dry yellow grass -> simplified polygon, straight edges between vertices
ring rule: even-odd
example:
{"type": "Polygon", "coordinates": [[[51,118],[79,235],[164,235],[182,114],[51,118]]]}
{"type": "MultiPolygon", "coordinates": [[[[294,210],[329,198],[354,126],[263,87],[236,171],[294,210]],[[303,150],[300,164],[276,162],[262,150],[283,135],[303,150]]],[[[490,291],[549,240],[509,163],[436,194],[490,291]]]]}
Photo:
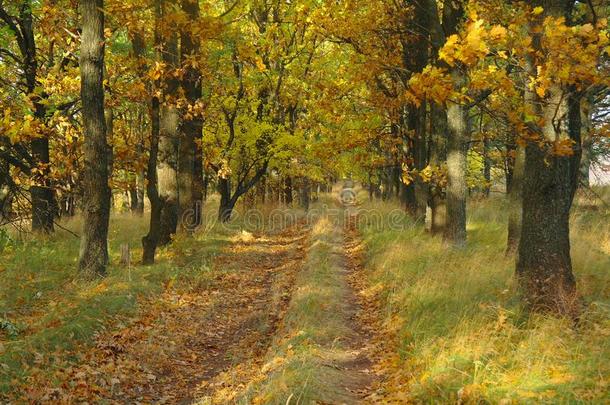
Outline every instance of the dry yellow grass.
{"type": "MultiPolygon", "coordinates": [[[[603,206],[593,210],[576,207],[572,223],[572,256],[579,289],[588,305],[578,326],[574,327],[566,320],[539,315],[530,315],[521,307],[513,281],[514,259],[505,257],[506,219],[502,199],[472,203],[469,209],[469,243],[466,249],[455,251],[447,250],[439,237],[433,237],[417,227],[411,227],[406,219],[404,230],[377,229],[363,224],[362,229],[368,253],[367,264],[370,284],[382,301],[388,330],[397,337],[398,356],[388,356],[383,365],[393,377],[388,380],[387,393],[392,397],[428,403],[461,401],[467,403],[477,403],[482,400],[494,403],[608,403],[610,399],[610,298],[610,257],[608,253],[608,241],[610,237],[610,214],[603,206]]],[[[390,204],[377,204],[373,207],[380,210],[386,215],[397,206],[390,204]]]]}

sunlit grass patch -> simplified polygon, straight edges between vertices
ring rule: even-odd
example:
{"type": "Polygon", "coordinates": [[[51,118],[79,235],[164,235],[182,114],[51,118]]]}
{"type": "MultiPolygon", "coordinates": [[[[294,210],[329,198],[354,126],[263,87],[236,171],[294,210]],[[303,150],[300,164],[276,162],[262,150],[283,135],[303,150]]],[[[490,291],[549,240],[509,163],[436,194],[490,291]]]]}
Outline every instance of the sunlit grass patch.
{"type": "MultiPolygon", "coordinates": [[[[378,294],[382,302],[386,325],[398,340],[399,358],[383,364],[403,376],[398,385],[394,378],[387,388],[390,397],[398,392],[406,393],[412,401],[430,403],[455,401],[505,403],[542,402],[554,403],[581,402],[603,403],[609,401],[610,367],[606,360],[610,357],[610,257],[605,251],[605,242],[610,234],[610,216],[602,209],[592,212],[575,209],[572,222],[572,256],[579,289],[588,305],[578,326],[574,328],[570,321],[541,315],[530,315],[520,305],[513,279],[514,259],[505,257],[506,225],[506,210],[501,199],[473,203],[469,206],[468,247],[461,250],[449,250],[439,237],[432,237],[423,230],[410,226],[406,218],[403,229],[374,229],[365,225],[361,226],[367,250],[367,265],[371,286],[382,286],[378,294]]],[[[373,206],[388,215],[395,205],[379,203],[373,206]]]]}

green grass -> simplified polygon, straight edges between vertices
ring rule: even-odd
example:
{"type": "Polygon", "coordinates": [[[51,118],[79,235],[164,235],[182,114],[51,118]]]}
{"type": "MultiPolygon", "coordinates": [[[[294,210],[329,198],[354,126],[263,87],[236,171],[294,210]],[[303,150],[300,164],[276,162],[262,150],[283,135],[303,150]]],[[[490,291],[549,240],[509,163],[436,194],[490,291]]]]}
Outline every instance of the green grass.
{"type": "MultiPolygon", "coordinates": [[[[109,246],[111,261],[106,279],[88,283],[77,278],[77,263],[79,239],[60,229],[53,235],[45,237],[31,235],[21,238],[13,236],[13,240],[0,255],[2,264],[0,271],[0,317],[6,324],[16,327],[18,334],[0,331],[0,396],[8,392],[35,368],[46,369],[64,366],[75,359],[79,351],[93,343],[93,335],[102,328],[115,324],[127,323],[137,315],[139,303],[145,297],[151,297],[162,292],[169,281],[177,288],[190,288],[204,282],[210,277],[210,268],[213,257],[227,243],[233,231],[216,226],[206,232],[196,234],[194,238],[178,237],[170,247],[159,250],[157,263],[153,266],[138,265],[141,259],[141,237],[147,232],[148,219],[127,214],[115,214],[111,219],[109,246]],[[130,269],[118,266],[121,243],[129,243],[132,250],[132,265],[130,269]]],[[[80,233],[81,224],[78,219],[61,223],[65,227],[80,233]]]]}
{"type": "MultiPolygon", "coordinates": [[[[568,321],[547,316],[529,314],[521,307],[513,282],[514,258],[505,258],[506,222],[506,207],[500,197],[469,204],[468,247],[462,250],[449,250],[439,237],[433,237],[407,220],[403,220],[404,230],[395,230],[362,224],[361,228],[367,252],[367,270],[372,289],[378,291],[387,328],[397,339],[398,356],[387,359],[386,366],[399,376],[387,388],[389,394],[405,393],[411,401],[427,403],[454,402],[459,398],[466,403],[485,401],[493,403],[606,403],[610,400],[610,215],[607,209],[575,209],[572,224],[572,254],[579,290],[588,304],[580,325],[574,328],[568,321]]],[[[386,218],[396,206],[391,204],[379,204],[372,207],[380,210],[386,218]]]]}

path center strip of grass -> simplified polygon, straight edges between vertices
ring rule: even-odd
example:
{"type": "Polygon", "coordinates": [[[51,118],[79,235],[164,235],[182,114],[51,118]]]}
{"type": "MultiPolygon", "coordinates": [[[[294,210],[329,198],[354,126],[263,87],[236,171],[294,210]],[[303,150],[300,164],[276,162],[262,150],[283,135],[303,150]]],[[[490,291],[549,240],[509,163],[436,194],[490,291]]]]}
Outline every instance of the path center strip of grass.
{"type": "Polygon", "coordinates": [[[241,398],[240,403],[290,404],[303,403],[353,403],[358,401],[361,391],[369,383],[370,377],[354,369],[354,363],[359,354],[354,349],[357,333],[352,325],[353,299],[345,273],[345,261],[341,229],[326,218],[322,218],[313,226],[308,254],[303,269],[296,278],[296,286],[281,328],[267,355],[266,363],[260,371],[265,375],[249,386],[241,398]]]}

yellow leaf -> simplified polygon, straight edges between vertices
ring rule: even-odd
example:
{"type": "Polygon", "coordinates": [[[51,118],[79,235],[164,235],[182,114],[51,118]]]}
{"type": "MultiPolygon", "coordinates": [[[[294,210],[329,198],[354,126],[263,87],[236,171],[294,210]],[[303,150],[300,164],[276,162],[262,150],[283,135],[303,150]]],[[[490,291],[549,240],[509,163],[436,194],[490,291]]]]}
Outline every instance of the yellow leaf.
{"type": "Polygon", "coordinates": [[[542,7],[539,6],[534,8],[532,13],[535,15],[539,15],[543,13],[544,11],[543,7],[542,7]]]}
{"type": "Polygon", "coordinates": [[[507,34],[507,29],[499,25],[494,25],[490,31],[490,35],[494,38],[499,39],[505,38],[507,34]]]}

